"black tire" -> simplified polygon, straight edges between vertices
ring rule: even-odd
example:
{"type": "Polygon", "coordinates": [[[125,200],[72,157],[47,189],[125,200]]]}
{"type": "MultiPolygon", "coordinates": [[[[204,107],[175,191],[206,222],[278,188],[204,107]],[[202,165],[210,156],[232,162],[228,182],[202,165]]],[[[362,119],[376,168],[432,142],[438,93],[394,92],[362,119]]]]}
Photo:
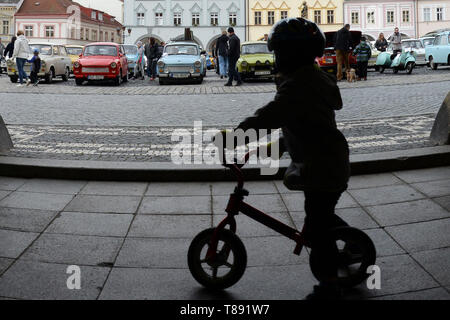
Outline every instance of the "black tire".
{"type": "Polygon", "coordinates": [[[55,69],[51,68],[49,73],[45,75],[45,81],[47,84],[51,84],[53,82],[54,74],[55,76],[54,70],[55,69]]]}
{"type": "Polygon", "coordinates": [[[159,85],[165,85],[168,83],[166,81],[160,78],[159,79],[159,85]]]}
{"type": "Polygon", "coordinates": [[[10,81],[13,83],[17,83],[18,81],[18,76],[10,76],[10,81]]]}
{"type": "Polygon", "coordinates": [[[429,58],[429,63],[432,70],[437,70],[438,64],[437,64],[433,62],[433,58],[431,55],[429,58]]]}
{"type": "Polygon", "coordinates": [[[382,73],[385,71],[385,67],[384,66],[380,66],[379,68],[379,72],[382,73]]]}
{"type": "Polygon", "coordinates": [[[120,71],[120,73],[114,80],[114,85],[116,86],[120,86],[122,77],[122,73],[120,71]]]}
{"type": "Polygon", "coordinates": [[[77,86],[81,86],[83,84],[84,80],[82,79],[77,78],[76,77],[75,82],[77,86]]]}
{"type": "Polygon", "coordinates": [[[71,69],[67,68],[66,67],[65,74],[62,75],[62,80],[65,82],[67,82],[69,78],[70,74],[70,70],[71,69]]]}
{"type": "Polygon", "coordinates": [[[247,253],[244,245],[238,236],[228,229],[223,229],[219,235],[219,240],[218,249],[220,250],[216,256],[216,261],[206,261],[205,257],[201,257],[202,253],[205,255],[211,239],[216,228],[211,228],[203,231],[196,236],[191,243],[188,253],[188,265],[191,273],[195,280],[208,289],[217,290],[221,290],[230,287],[239,281],[245,271],[247,263],[247,253]],[[208,267],[213,270],[216,269],[216,276],[214,279],[214,271],[211,276],[205,271],[204,267],[208,267]],[[219,268],[223,266],[230,270],[223,275],[218,274],[219,268]],[[229,257],[232,252],[233,259],[232,264],[228,262],[229,257]],[[226,250],[230,251],[226,255],[226,250]]]}
{"type": "Polygon", "coordinates": [[[405,69],[406,69],[407,73],[407,74],[411,74],[414,68],[414,63],[412,62],[408,62],[405,69]]]}
{"type": "Polygon", "coordinates": [[[393,73],[396,74],[398,73],[398,68],[393,68],[393,73]]]}
{"type": "Polygon", "coordinates": [[[378,66],[374,66],[374,70],[378,72],[380,69],[380,67],[378,66]]]}
{"type": "Polygon", "coordinates": [[[128,74],[127,72],[123,78],[122,79],[123,84],[124,83],[128,82],[128,74]]]}
{"type": "MultiPolygon", "coordinates": [[[[341,249],[338,244],[339,254],[339,265],[337,282],[338,285],[348,288],[353,287],[361,283],[368,278],[369,274],[367,271],[368,267],[374,265],[376,260],[376,250],[374,244],[367,234],[358,229],[350,227],[339,227],[333,229],[330,235],[331,238],[335,243],[339,241],[345,244],[341,249]],[[357,263],[360,265],[350,275],[348,272],[350,270],[349,266],[352,266],[357,263]],[[339,271],[342,271],[343,269],[347,270],[347,276],[340,276],[339,271]]],[[[327,258],[322,257],[318,249],[312,249],[310,256],[310,267],[313,274],[317,280],[322,281],[326,280],[322,268],[326,259],[327,258]]]]}

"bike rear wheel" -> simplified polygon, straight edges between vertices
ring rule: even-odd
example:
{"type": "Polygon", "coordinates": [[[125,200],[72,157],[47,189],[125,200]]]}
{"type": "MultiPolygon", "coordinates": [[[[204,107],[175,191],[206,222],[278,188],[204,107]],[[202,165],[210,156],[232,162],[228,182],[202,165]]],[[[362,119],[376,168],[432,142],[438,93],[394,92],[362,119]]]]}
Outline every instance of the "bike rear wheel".
{"type": "Polygon", "coordinates": [[[209,289],[220,290],[230,287],[239,281],[245,271],[247,263],[247,255],[244,245],[237,235],[230,230],[224,228],[219,234],[219,239],[215,259],[206,259],[206,253],[210,245],[215,229],[214,227],[203,231],[196,236],[191,243],[188,253],[188,265],[192,275],[200,284],[209,289]]]}
{"type": "MultiPolygon", "coordinates": [[[[375,264],[376,256],[376,249],[370,237],[362,231],[358,229],[350,227],[339,227],[331,230],[330,235],[330,240],[335,242],[338,250],[337,265],[337,276],[336,281],[339,286],[350,288],[355,286],[361,283],[368,278],[369,274],[367,271],[368,267],[375,264]]],[[[316,279],[322,282],[329,282],[328,275],[329,270],[324,270],[323,266],[330,257],[325,257],[319,249],[312,248],[310,256],[310,267],[312,272],[316,279]]]]}

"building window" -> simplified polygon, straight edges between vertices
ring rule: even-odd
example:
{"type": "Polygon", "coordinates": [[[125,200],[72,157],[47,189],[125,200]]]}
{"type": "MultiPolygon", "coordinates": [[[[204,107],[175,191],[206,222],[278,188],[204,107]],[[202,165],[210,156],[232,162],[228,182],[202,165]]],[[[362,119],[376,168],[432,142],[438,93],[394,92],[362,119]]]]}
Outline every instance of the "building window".
{"type": "Polygon", "coordinates": [[[235,13],[229,13],[229,25],[232,26],[236,26],[237,22],[237,14],[235,13]]]}
{"type": "Polygon", "coordinates": [[[409,23],[410,21],[410,17],[409,10],[403,10],[402,13],[402,22],[405,23],[409,23]]]}
{"type": "Polygon", "coordinates": [[[182,21],[181,22],[182,17],[181,19],[181,13],[174,13],[174,25],[176,26],[181,25],[182,21]]]}
{"type": "Polygon", "coordinates": [[[256,11],[255,14],[255,25],[261,25],[262,23],[262,12],[258,11],[256,11]]]}
{"type": "Polygon", "coordinates": [[[159,26],[163,25],[163,13],[161,12],[157,12],[159,13],[155,13],[155,24],[159,26]]]}
{"type": "Polygon", "coordinates": [[[3,23],[3,33],[4,35],[8,35],[9,33],[9,22],[8,20],[4,20],[3,23]]]}
{"type": "Polygon", "coordinates": [[[80,39],[83,40],[84,40],[84,28],[81,28],[80,31],[80,39]]]}
{"type": "Polygon", "coordinates": [[[441,7],[437,8],[436,9],[436,20],[438,21],[442,21],[443,19],[443,8],[441,7]]]}
{"type": "Polygon", "coordinates": [[[431,21],[431,9],[429,8],[423,8],[423,15],[424,21],[431,21]]]}
{"type": "Polygon", "coordinates": [[[314,10],[314,22],[317,24],[321,24],[321,10],[314,10]]]}
{"type": "Polygon", "coordinates": [[[367,23],[370,24],[375,24],[375,12],[373,11],[369,12],[367,12],[367,23]]]}
{"type": "Polygon", "coordinates": [[[281,19],[287,19],[288,17],[288,11],[281,11],[281,19]]]}
{"type": "Polygon", "coordinates": [[[394,11],[390,10],[388,11],[387,12],[387,23],[393,24],[394,22],[394,11]]]}
{"type": "Polygon", "coordinates": [[[34,35],[33,26],[25,26],[25,36],[28,37],[33,37],[34,35]]]}
{"type": "Polygon", "coordinates": [[[143,13],[137,13],[137,25],[139,26],[143,26],[144,24],[145,18],[145,14],[143,13]]]}
{"type": "Polygon", "coordinates": [[[97,12],[93,11],[91,13],[91,18],[95,20],[96,18],[96,13],[97,12]]]}
{"type": "Polygon", "coordinates": [[[103,21],[103,13],[99,12],[98,15],[98,20],[103,21]]]}
{"type": "Polygon", "coordinates": [[[86,29],[85,40],[88,40],[89,42],[90,38],[90,30],[88,29],[86,29]]]}
{"type": "Polygon", "coordinates": [[[45,29],[45,36],[48,38],[53,38],[55,34],[54,33],[54,26],[46,26],[45,29]]]}
{"type": "Polygon", "coordinates": [[[210,13],[210,22],[212,26],[217,26],[218,24],[218,13],[210,13]]]}
{"type": "Polygon", "coordinates": [[[359,12],[351,12],[351,23],[353,24],[357,24],[358,26],[359,22],[359,12]]]}
{"type": "Polygon", "coordinates": [[[334,10],[327,10],[327,23],[330,24],[334,24],[334,10]]]}
{"type": "Polygon", "coordinates": [[[94,41],[98,41],[97,36],[97,31],[96,30],[92,30],[92,40],[94,41]]]}
{"type": "Polygon", "coordinates": [[[192,25],[194,26],[198,26],[200,23],[200,14],[198,13],[192,13],[192,25]]]}
{"type": "Polygon", "coordinates": [[[114,42],[114,32],[111,32],[111,42],[114,42]]]}
{"type": "Polygon", "coordinates": [[[266,21],[268,21],[268,25],[273,25],[275,22],[275,12],[273,11],[268,11],[268,17],[267,15],[268,20],[266,21]]]}

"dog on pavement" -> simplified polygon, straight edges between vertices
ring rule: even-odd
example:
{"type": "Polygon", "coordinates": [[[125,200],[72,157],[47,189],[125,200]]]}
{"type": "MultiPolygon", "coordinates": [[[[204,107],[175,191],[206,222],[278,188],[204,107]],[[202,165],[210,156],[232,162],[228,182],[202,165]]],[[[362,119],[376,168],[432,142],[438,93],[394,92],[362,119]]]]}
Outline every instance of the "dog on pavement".
{"type": "Polygon", "coordinates": [[[356,70],[353,68],[352,68],[348,71],[347,71],[346,75],[348,82],[356,82],[356,70]]]}

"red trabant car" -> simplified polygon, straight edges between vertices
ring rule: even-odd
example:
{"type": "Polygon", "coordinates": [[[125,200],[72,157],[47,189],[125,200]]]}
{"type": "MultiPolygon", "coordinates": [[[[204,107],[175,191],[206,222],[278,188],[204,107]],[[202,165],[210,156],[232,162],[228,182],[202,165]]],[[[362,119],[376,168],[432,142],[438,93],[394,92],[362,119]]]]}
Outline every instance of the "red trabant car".
{"type": "MultiPolygon", "coordinates": [[[[326,47],[324,51],[324,56],[316,58],[316,62],[321,69],[327,72],[336,73],[337,71],[336,53],[334,48],[335,42],[336,32],[325,32],[326,42],[326,47]]],[[[350,31],[352,39],[351,51],[360,43],[361,31],[350,31]]],[[[356,68],[357,63],[356,61],[356,57],[350,54],[349,63],[352,68],[356,68]]]]}
{"type": "Polygon", "coordinates": [[[128,63],[123,46],[115,43],[102,42],[100,43],[93,43],[85,46],[79,59],[73,63],[75,80],[77,85],[82,85],[84,81],[113,80],[116,85],[120,85],[121,82],[128,82],[128,63]]]}

